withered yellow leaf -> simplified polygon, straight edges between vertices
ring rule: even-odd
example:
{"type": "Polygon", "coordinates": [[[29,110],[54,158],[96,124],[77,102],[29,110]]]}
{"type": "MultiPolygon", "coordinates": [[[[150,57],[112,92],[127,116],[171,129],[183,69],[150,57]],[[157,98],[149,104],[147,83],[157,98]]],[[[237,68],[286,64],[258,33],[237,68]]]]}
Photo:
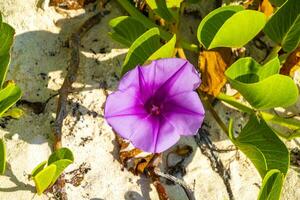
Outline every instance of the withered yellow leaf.
{"type": "Polygon", "coordinates": [[[286,75],[292,76],[293,77],[296,70],[300,68],[300,47],[298,47],[295,51],[290,54],[283,65],[284,66],[280,69],[280,73],[286,75]]]}
{"type": "Polygon", "coordinates": [[[267,17],[269,17],[273,14],[274,10],[273,6],[272,5],[269,1],[270,0],[262,0],[262,2],[261,2],[259,7],[259,11],[263,12],[267,17]]]}
{"type": "Polygon", "coordinates": [[[139,149],[130,146],[130,143],[122,138],[116,135],[118,144],[119,144],[120,149],[119,154],[120,162],[124,167],[125,168],[130,171],[134,174],[136,175],[144,173],[145,169],[147,169],[151,163],[152,160],[154,156],[154,154],[145,154],[139,149]]]}
{"type": "Polygon", "coordinates": [[[220,92],[220,91],[225,84],[226,82],[226,78],[224,74],[225,70],[229,66],[233,63],[233,55],[230,48],[218,48],[213,50],[200,52],[199,60],[199,64],[198,65],[200,69],[202,82],[200,86],[200,88],[202,91],[207,93],[213,96],[217,96],[220,92]]]}

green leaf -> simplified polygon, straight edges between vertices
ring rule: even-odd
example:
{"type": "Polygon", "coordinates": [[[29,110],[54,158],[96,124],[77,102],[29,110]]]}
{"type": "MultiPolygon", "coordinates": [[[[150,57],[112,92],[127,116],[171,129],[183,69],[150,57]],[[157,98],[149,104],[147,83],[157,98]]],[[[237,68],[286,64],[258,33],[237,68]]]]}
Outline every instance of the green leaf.
{"type": "Polygon", "coordinates": [[[258,196],[258,200],[279,200],[284,180],[284,174],[282,173],[278,170],[277,169],[273,169],[268,172],[264,178],[262,183],[262,187],[261,188],[258,196]]]}
{"type": "Polygon", "coordinates": [[[269,127],[263,119],[258,119],[256,115],[251,115],[249,120],[236,139],[233,134],[232,122],[231,120],[229,130],[230,134],[229,135],[232,142],[250,159],[263,179],[269,170],[276,169],[280,170],[284,174],[286,174],[289,166],[289,154],[288,150],[282,141],[278,137],[274,131],[269,127]]]}
{"type": "Polygon", "coordinates": [[[54,175],[52,180],[51,185],[54,184],[57,179],[67,166],[69,166],[74,161],[74,157],[72,151],[67,148],[60,148],[60,149],[56,151],[49,157],[48,161],[48,165],[56,165],[56,171],[54,175]]]}
{"type": "Polygon", "coordinates": [[[0,50],[0,56],[7,54],[7,52],[9,52],[13,42],[15,31],[11,26],[3,22],[0,28],[0,45],[1,43],[0,50]]]}
{"type": "Polygon", "coordinates": [[[0,139],[0,174],[4,174],[5,173],[6,165],[6,148],[5,146],[4,139],[0,139]]]}
{"type": "Polygon", "coordinates": [[[267,63],[263,66],[260,66],[256,61],[251,58],[242,58],[238,60],[227,69],[225,73],[227,77],[233,88],[237,89],[242,95],[251,105],[253,107],[260,110],[268,109],[276,107],[286,107],[292,105],[297,102],[298,96],[298,89],[294,82],[290,77],[278,74],[280,66],[278,58],[276,57],[267,63]]]}
{"type": "Polygon", "coordinates": [[[155,52],[160,46],[160,42],[159,29],[155,28],[152,28],[139,37],[131,46],[129,49],[122,67],[122,75],[123,75],[128,71],[132,69],[139,64],[143,64],[147,59],[147,58],[155,52]]]}
{"type": "Polygon", "coordinates": [[[7,54],[0,56],[0,89],[2,89],[4,82],[5,82],[6,76],[8,70],[8,66],[10,61],[10,55],[8,52],[7,54]]]}
{"type": "Polygon", "coordinates": [[[151,55],[148,59],[149,60],[154,60],[158,59],[171,57],[173,56],[176,42],[176,35],[173,35],[173,36],[170,41],[169,41],[164,45],[161,47],[151,55]]]}
{"type": "Polygon", "coordinates": [[[287,1],[285,0],[269,0],[271,3],[272,4],[278,7],[285,3],[287,1]]]}
{"type": "Polygon", "coordinates": [[[206,49],[210,49],[218,47],[227,47],[236,48],[241,47],[248,43],[252,39],[262,30],[266,22],[266,17],[263,13],[256,11],[250,10],[246,10],[241,6],[224,6],[213,11],[204,18],[201,22],[198,28],[197,35],[199,41],[206,49]]]}
{"type": "Polygon", "coordinates": [[[52,181],[56,171],[56,165],[51,165],[43,169],[33,177],[37,191],[37,192],[40,196],[50,185],[52,181]]]}
{"type": "Polygon", "coordinates": [[[134,18],[129,16],[121,16],[116,18],[115,18],[110,21],[109,24],[113,31],[114,32],[110,33],[111,37],[118,42],[128,47],[141,35],[147,30],[144,25],[134,18]]]}
{"type": "Polygon", "coordinates": [[[300,5],[299,0],[288,0],[283,4],[271,18],[266,25],[264,29],[264,31],[272,40],[281,45],[284,51],[289,52],[293,51],[299,45],[300,41],[300,5]]]}
{"type": "Polygon", "coordinates": [[[22,94],[20,89],[18,86],[17,87],[13,81],[8,81],[6,86],[4,89],[0,90],[0,116],[1,116],[12,106],[20,99],[22,94]]]}
{"type": "Polygon", "coordinates": [[[11,117],[15,119],[19,119],[24,113],[24,111],[22,109],[18,108],[12,108],[10,109],[1,116],[4,117],[11,117]]]}
{"type": "Polygon", "coordinates": [[[56,170],[54,175],[53,176],[50,186],[54,184],[58,178],[62,173],[65,169],[66,168],[71,164],[73,163],[73,160],[64,159],[60,159],[62,160],[59,160],[55,162],[54,162],[50,165],[54,165],[56,166],[56,170]]]}
{"type": "Polygon", "coordinates": [[[167,1],[163,0],[146,0],[147,3],[150,8],[157,14],[164,19],[169,22],[174,22],[178,20],[178,13],[180,6],[180,5],[183,0],[171,0],[167,1]]]}
{"type": "Polygon", "coordinates": [[[6,76],[8,70],[8,66],[10,59],[10,55],[9,53],[13,42],[15,31],[11,26],[7,24],[2,22],[2,17],[0,12],[0,55],[0,89],[2,89],[6,76]]]}
{"type": "Polygon", "coordinates": [[[64,159],[71,160],[69,161],[74,161],[74,159],[72,151],[67,148],[61,148],[59,149],[52,154],[50,156],[48,160],[48,165],[49,165],[57,161],[64,159]]]}
{"type": "Polygon", "coordinates": [[[49,187],[53,185],[61,174],[65,169],[67,167],[74,161],[73,153],[67,148],[61,148],[51,154],[48,160],[41,163],[32,171],[32,176],[36,186],[38,194],[40,194],[49,187]]]}
{"type": "Polygon", "coordinates": [[[145,63],[145,61],[149,60],[149,59],[170,57],[173,55],[174,47],[174,37],[172,38],[170,42],[166,43],[165,45],[161,47],[161,41],[160,43],[161,38],[159,29],[157,28],[152,28],[139,37],[131,46],[129,49],[122,67],[122,75],[123,75],[128,71],[132,69],[138,65],[141,65],[145,63]]]}
{"type": "Polygon", "coordinates": [[[33,177],[37,175],[37,174],[43,170],[47,163],[47,161],[44,161],[39,164],[32,170],[31,175],[33,177]]]}

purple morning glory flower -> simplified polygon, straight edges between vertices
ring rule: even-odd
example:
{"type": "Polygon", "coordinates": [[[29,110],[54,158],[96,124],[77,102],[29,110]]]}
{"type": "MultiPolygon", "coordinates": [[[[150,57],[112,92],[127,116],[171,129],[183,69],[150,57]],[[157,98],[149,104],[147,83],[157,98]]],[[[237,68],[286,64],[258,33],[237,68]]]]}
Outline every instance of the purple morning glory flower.
{"type": "Polygon", "coordinates": [[[200,79],[199,75],[191,63],[183,59],[175,58],[157,60],[146,66],[138,66],[124,75],[120,83],[117,91],[108,96],[105,107],[105,118],[110,126],[120,135],[124,138],[130,140],[135,147],[147,152],[159,153],[164,151],[169,148],[177,142],[181,135],[194,135],[203,122],[205,112],[202,104],[197,94],[194,90],[200,85],[200,79]]]}

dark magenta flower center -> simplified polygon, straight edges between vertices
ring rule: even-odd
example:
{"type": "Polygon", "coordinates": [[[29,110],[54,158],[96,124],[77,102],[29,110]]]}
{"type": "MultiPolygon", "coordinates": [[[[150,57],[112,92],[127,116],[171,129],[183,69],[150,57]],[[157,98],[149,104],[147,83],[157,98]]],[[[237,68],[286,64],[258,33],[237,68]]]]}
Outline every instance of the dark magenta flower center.
{"type": "Polygon", "coordinates": [[[152,115],[160,115],[162,112],[163,104],[157,101],[156,102],[154,98],[149,98],[151,99],[147,100],[144,106],[147,112],[152,115]]]}

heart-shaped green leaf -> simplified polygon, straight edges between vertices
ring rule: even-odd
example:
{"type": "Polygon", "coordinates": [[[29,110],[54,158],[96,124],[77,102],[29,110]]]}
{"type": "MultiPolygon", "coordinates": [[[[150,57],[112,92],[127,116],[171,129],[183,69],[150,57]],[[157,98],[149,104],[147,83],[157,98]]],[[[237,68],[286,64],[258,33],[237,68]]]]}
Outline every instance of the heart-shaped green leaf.
{"type": "Polygon", "coordinates": [[[266,25],[264,29],[264,31],[272,40],[281,45],[284,51],[289,52],[293,51],[299,45],[300,41],[300,5],[299,0],[287,0],[271,18],[266,25]]]}
{"type": "Polygon", "coordinates": [[[278,137],[274,131],[269,127],[263,119],[258,119],[256,115],[251,115],[249,120],[236,139],[233,134],[232,121],[230,122],[229,133],[230,138],[233,143],[250,159],[263,179],[269,170],[276,169],[280,170],[284,174],[286,174],[289,166],[289,154],[288,150],[282,141],[278,137]]]}
{"type": "Polygon", "coordinates": [[[5,173],[6,165],[6,149],[5,144],[3,139],[0,139],[0,174],[4,174],[5,173]]]}
{"type": "Polygon", "coordinates": [[[17,87],[13,81],[9,81],[4,89],[0,90],[0,116],[1,116],[12,106],[20,99],[22,94],[20,89],[18,86],[17,87]]]}
{"type": "Polygon", "coordinates": [[[240,59],[233,64],[226,70],[225,74],[233,87],[238,90],[249,103],[255,108],[260,110],[272,108],[277,107],[285,107],[289,106],[293,104],[297,101],[298,97],[298,89],[294,82],[290,77],[278,74],[280,66],[278,58],[276,57],[264,65],[265,66],[260,66],[256,61],[251,58],[244,58],[240,59]]]}
{"type": "Polygon", "coordinates": [[[172,57],[174,50],[176,42],[176,35],[173,35],[173,36],[170,41],[169,41],[161,47],[151,55],[148,59],[149,60],[154,60],[164,58],[172,57]]]}
{"type": "Polygon", "coordinates": [[[128,47],[141,35],[147,30],[144,26],[144,25],[134,18],[129,16],[122,16],[115,18],[110,21],[109,24],[113,31],[114,32],[110,33],[111,37],[118,42],[128,47]]]}
{"type": "Polygon", "coordinates": [[[236,48],[241,47],[248,43],[252,39],[262,30],[266,22],[266,17],[263,13],[256,11],[250,10],[246,10],[241,6],[224,6],[213,11],[206,16],[201,22],[198,28],[197,35],[199,41],[206,49],[210,49],[218,47],[234,47],[236,48]]]}
{"type": "Polygon", "coordinates": [[[178,13],[180,6],[180,5],[183,0],[171,0],[167,1],[163,0],[146,0],[147,3],[150,8],[158,15],[164,19],[170,22],[173,22],[178,20],[178,13]]]}
{"type": "Polygon", "coordinates": [[[268,171],[268,172],[264,178],[262,183],[262,187],[261,188],[258,196],[258,200],[279,200],[284,180],[284,174],[278,170],[276,169],[275,169],[268,171]]]}
{"type": "Polygon", "coordinates": [[[56,165],[51,165],[45,168],[40,171],[34,177],[33,175],[33,180],[34,180],[37,192],[40,195],[49,187],[52,181],[56,171],[56,165]]]}
{"type": "Polygon", "coordinates": [[[69,161],[74,161],[74,159],[72,151],[67,148],[61,148],[59,149],[52,154],[50,156],[48,160],[48,165],[49,165],[57,161],[64,159],[71,160],[69,161]]]}
{"type": "Polygon", "coordinates": [[[158,28],[152,28],[146,32],[137,39],[135,41],[131,46],[129,49],[122,67],[122,75],[123,75],[128,71],[132,69],[138,65],[141,65],[145,63],[145,61],[149,60],[150,56],[152,58],[159,58],[172,57],[175,46],[174,41],[174,36],[169,43],[166,43],[160,50],[161,44],[160,40],[161,40],[160,32],[158,28]]]}
{"type": "Polygon", "coordinates": [[[52,153],[54,154],[51,154],[48,160],[41,163],[32,171],[32,176],[36,186],[38,194],[42,194],[46,189],[53,185],[65,169],[67,167],[74,161],[73,153],[67,148],[62,148],[52,153]]]}
{"type": "Polygon", "coordinates": [[[53,176],[50,186],[54,184],[58,178],[65,169],[66,168],[71,164],[74,162],[71,160],[66,159],[62,159],[60,160],[59,160],[55,162],[54,162],[50,165],[54,165],[56,166],[56,170],[54,175],[53,176]]]}
{"type": "Polygon", "coordinates": [[[37,175],[38,173],[44,169],[47,163],[47,161],[44,161],[39,164],[32,170],[31,175],[33,177],[37,175]]]}

